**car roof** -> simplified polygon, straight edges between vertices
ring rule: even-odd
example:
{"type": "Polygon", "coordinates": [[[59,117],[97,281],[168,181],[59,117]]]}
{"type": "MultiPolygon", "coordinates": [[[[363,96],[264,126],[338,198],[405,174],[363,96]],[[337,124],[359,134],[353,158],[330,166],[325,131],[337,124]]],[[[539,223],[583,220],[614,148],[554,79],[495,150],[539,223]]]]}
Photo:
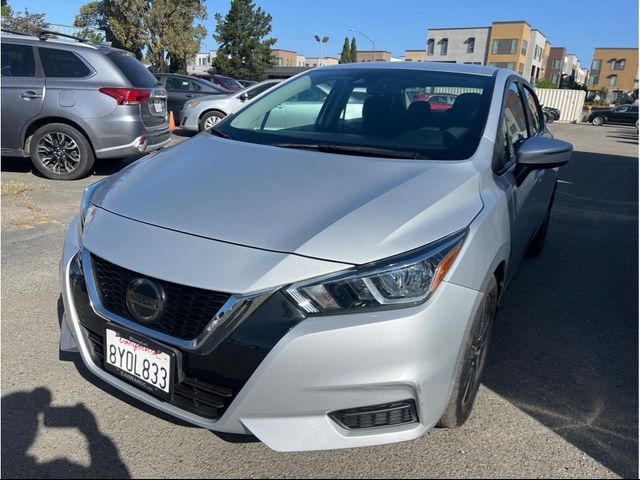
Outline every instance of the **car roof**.
{"type": "Polygon", "coordinates": [[[321,67],[323,69],[394,69],[431,71],[457,73],[481,75],[486,76],[492,76],[500,69],[496,67],[492,67],[477,65],[452,63],[438,62],[391,62],[380,61],[376,62],[364,62],[334,65],[321,67]]]}
{"type": "Polygon", "coordinates": [[[119,51],[130,53],[123,50],[112,47],[110,43],[96,44],[88,42],[83,42],[71,39],[59,38],[49,38],[43,40],[37,36],[25,34],[10,33],[2,31],[0,38],[4,41],[10,41],[11,43],[15,40],[23,44],[30,44],[34,46],[49,46],[73,50],[91,50],[98,51],[102,50],[119,51]]]}

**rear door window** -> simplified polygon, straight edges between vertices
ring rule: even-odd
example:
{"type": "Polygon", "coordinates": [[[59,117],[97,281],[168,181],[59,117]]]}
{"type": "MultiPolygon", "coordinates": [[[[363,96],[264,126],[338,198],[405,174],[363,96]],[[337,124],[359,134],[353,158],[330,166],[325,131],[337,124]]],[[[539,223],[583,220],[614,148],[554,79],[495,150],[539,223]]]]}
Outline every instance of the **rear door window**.
{"type": "Polygon", "coordinates": [[[134,87],[139,88],[150,88],[155,86],[158,82],[154,75],[145,68],[144,65],[137,60],[134,55],[123,51],[114,50],[106,54],[108,58],[112,61],[134,87]]]}
{"type": "Polygon", "coordinates": [[[167,90],[178,91],[189,91],[191,86],[190,81],[181,78],[175,77],[167,77],[165,87],[167,90]]]}
{"type": "Polygon", "coordinates": [[[89,76],[92,72],[89,68],[74,52],[65,50],[39,47],[39,52],[41,61],[45,76],[52,78],[81,78],[89,76]]]}
{"type": "Polygon", "coordinates": [[[1,46],[1,66],[0,75],[8,77],[35,77],[35,63],[33,47],[26,45],[3,43],[1,46]]]}

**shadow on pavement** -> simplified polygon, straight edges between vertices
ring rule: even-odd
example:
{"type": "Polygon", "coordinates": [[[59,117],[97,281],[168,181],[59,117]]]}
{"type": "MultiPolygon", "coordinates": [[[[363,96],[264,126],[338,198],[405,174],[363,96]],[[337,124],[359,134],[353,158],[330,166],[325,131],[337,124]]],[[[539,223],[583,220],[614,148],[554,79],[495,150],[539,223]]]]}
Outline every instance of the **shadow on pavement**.
{"type": "Polygon", "coordinates": [[[525,259],[504,295],[487,366],[484,384],[590,456],[622,477],[638,478],[638,158],[575,152],[571,163],[560,171],[559,185],[544,253],[536,259],[525,259]]]}
{"type": "Polygon", "coordinates": [[[1,398],[2,416],[2,476],[6,478],[81,478],[130,477],[129,470],[123,462],[113,441],[99,430],[94,414],[82,404],[69,407],[58,407],[51,405],[51,392],[44,388],[38,388],[32,391],[13,393],[1,398]],[[77,429],[87,440],[90,463],[89,467],[77,464],[65,458],[60,458],[42,463],[27,453],[41,431],[41,424],[46,428],[54,428],[77,429]]]}
{"type": "Polygon", "coordinates": [[[631,127],[627,128],[622,128],[611,132],[611,134],[607,134],[607,137],[615,139],[620,143],[625,143],[638,145],[639,141],[639,137],[636,132],[635,127],[631,127]]]}
{"type": "MultiPolygon", "coordinates": [[[[30,158],[26,157],[15,157],[3,156],[1,159],[1,172],[30,173],[39,178],[44,178],[32,165],[30,158]]],[[[142,157],[142,155],[135,157],[130,157],[122,159],[100,159],[95,162],[93,175],[108,176],[121,170],[138,159],[142,157]]]]}

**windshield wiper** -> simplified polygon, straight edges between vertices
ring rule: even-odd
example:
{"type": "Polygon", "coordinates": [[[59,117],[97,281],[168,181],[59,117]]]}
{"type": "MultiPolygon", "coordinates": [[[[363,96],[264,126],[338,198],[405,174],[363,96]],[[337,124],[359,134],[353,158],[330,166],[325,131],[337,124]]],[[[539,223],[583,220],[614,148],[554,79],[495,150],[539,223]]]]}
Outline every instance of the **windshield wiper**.
{"type": "Polygon", "coordinates": [[[348,154],[353,155],[387,158],[408,159],[427,159],[429,158],[418,152],[407,151],[363,146],[354,146],[331,144],[316,144],[294,143],[280,143],[278,144],[270,144],[273,146],[296,149],[313,150],[328,153],[348,154]]]}
{"type": "Polygon", "coordinates": [[[214,127],[207,130],[213,135],[214,135],[218,136],[222,138],[229,139],[233,139],[231,136],[221,131],[214,127]]]}

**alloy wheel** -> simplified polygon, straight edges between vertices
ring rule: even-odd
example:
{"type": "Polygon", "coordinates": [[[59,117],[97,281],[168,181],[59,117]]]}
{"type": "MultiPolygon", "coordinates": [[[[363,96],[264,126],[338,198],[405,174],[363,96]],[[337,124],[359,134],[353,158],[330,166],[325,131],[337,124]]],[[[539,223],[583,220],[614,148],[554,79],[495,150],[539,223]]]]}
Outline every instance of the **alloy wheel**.
{"type": "Polygon", "coordinates": [[[216,116],[210,116],[205,120],[204,125],[205,130],[208,130],[214,127],[215,125],[221,121],[221,118],[220,118],[216,116]]]}
{"type": "Polygon", "coordinates": [[[39,141],[37,145],[37,150],[38,156],[41,162],[46,168],[59,175],[71,173],[78,168],[81,158],[80,148],[73,138],[66,134],[61,132],[51,132],[43,136],[39,141]]]}

